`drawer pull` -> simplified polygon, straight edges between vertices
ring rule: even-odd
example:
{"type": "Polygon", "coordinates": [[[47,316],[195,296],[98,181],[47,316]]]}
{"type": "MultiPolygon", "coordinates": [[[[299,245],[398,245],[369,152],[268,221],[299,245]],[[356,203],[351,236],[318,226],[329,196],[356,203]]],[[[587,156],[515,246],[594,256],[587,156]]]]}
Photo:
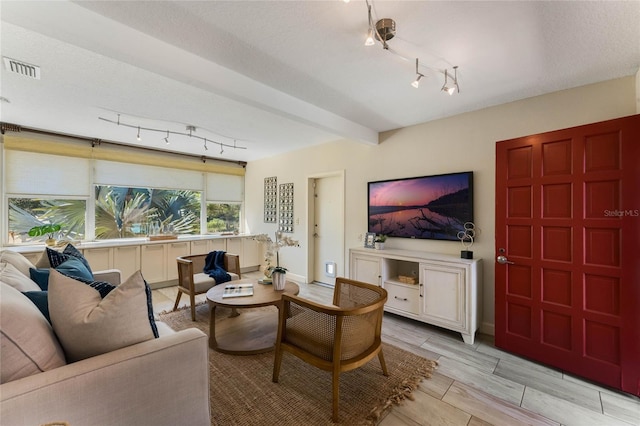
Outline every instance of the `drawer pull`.
{"type": "Polygon", "coordinates": [[[401,298],[397,296],[394,296],[394,298],[402,301],[408,301],[408,299],[406,298],[401,298]]]}

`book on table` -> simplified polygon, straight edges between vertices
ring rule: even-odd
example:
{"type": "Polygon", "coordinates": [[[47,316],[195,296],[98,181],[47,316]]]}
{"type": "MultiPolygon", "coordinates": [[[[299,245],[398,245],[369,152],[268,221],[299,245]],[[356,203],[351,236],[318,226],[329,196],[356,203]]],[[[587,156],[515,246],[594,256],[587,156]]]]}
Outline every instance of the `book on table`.
{"type": "Polygon", "coordinates": [[[247,284],[232,284],[226,285],[222,297],[225,298],[237,297],[252,296],[253,294],[253,284],[249,283],[247,284]]]}

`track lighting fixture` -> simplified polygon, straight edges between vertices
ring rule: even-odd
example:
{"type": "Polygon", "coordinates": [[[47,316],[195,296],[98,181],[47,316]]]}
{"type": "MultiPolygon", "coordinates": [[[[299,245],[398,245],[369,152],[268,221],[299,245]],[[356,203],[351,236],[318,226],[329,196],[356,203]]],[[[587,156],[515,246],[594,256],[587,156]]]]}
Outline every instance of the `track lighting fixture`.
{"type": "Polygon", "coordinates": [[[389,18],[385,18],[377,21],[375,27],[375,38],[383,43],[383,49],[388,50],[388,46],[387,41],[391,39],[395,36],[396,30],[395,20],[389,18]]]}
{"type": "Polygon", "coordinates": [[[451,95],[457,90],[458,94],[459,92],[459,88],[457,80],[457,70],[458,66],[453,66],[454,74],[453,80],[451,83],[449,80],[448,70],[446,68],[445,71],[445,80],[441,90],[446,92],[450,95],[451,95]]]}
{"type": "Polygon", "coordinates": [[[382,42],[384,50],[388,49],[387,41],[394,37],[396,32],[395,25],[395,20],[388,18],[381,19],[376,22],[374,27],[371,9],[371,5],[369,4],[369,0],[366,0],[366,2],[368,13],[368,22],[369,28],[367,37],[365,41],[365,46],[372,46],[376,44],[374,38],[382,42]]]}
{"type": "Polygon", "coordinates": [[[420,73],[418,68],[419,66],[419,60],[420,59],[416,58],[416,73],[417,77],[416,78],[411,84],[414,88],[418,88],[420,83],[421,78],[425,76],[421,73],[420,73]]]}
{"type": "MultiPolygon", "coordinates": [[[[387,41],[391,40],[396,34],[396,24],[394,20],[389,18],[380,19],[374,22],[374,11],[372,10],[373,0],[364,0],[367,7],[368,31],[364,46],[372,46],[376,44],[376,40],[380,41],[384,50],[394,54],[404,60],[410,62],[412,59],[397,51],[389,48],[387,41]]],[[[446,92],[452,95],[455,91],[460,92],[457,78],[457,66],[453,67],[453,78],[447,69],[438,69],[434,67],[426,66],[426,68],[436,72],[441,72],[445,74],[445,81],[441,90],[446,92]]],[[[416,76],[411,85],[415,88],[419,88],[421,80],[426,75],[419,71],[419,59],[416,57],[415,62],[416,66],[415,70],[416,76]]]]}
{"type": "MultiPolygon", "coordinates": [[[[206,138],[195,135],[196,127],[192,125],[186,125],[186,132],[181,132],[140,126],[121,122],[120,119],[120,114],[117,114],[117,120],[113,120],[101,117],[98,117],[98,119],[121,126],[131,128],[137,130],[137,140],[141,142],[141,131],[144,130],[150,132],[159,132],[167,135],[163,139],[168,146],[170,135],[176,135],[187,136],[190,138],[198,139],[204,142],[204,149],[208,151],[207,143],[210,142],[220,145],[221,149],[221,155],[224,151],[224,147],[227,147],[235,149],[247,149],[247,147],[237,145],[235,138],[233,144],[233,145],[221,142],[213,141],[206,138]]],[[[230,139],[227,135],[222,137],[230,139]]]]}

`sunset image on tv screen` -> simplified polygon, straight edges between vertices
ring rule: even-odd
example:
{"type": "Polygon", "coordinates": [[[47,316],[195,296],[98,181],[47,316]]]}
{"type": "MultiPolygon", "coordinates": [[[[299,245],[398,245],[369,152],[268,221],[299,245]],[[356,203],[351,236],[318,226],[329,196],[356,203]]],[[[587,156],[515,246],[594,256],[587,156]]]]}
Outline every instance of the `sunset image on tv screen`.
{"type": "Polygon", "coordinates": [[[456,240],[458,232],[464,229],[464,223],[473,221],[473,172],[468,172],[373,182],[368,183],[368,231],[393,237],[456,240]]]}

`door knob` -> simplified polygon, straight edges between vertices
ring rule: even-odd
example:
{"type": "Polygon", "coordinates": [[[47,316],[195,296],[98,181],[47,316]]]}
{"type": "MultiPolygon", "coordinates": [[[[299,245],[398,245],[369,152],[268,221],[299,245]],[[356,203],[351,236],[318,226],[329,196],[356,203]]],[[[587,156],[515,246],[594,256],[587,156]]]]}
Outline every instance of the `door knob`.
{"type": "Polygon", "coordinates": [[[503,255],[499,255],[496,260],[497,260],[498,263],[503,264],[514,264],[514,262],[510,261],[509,261],[507,257],[503,255]]]}

